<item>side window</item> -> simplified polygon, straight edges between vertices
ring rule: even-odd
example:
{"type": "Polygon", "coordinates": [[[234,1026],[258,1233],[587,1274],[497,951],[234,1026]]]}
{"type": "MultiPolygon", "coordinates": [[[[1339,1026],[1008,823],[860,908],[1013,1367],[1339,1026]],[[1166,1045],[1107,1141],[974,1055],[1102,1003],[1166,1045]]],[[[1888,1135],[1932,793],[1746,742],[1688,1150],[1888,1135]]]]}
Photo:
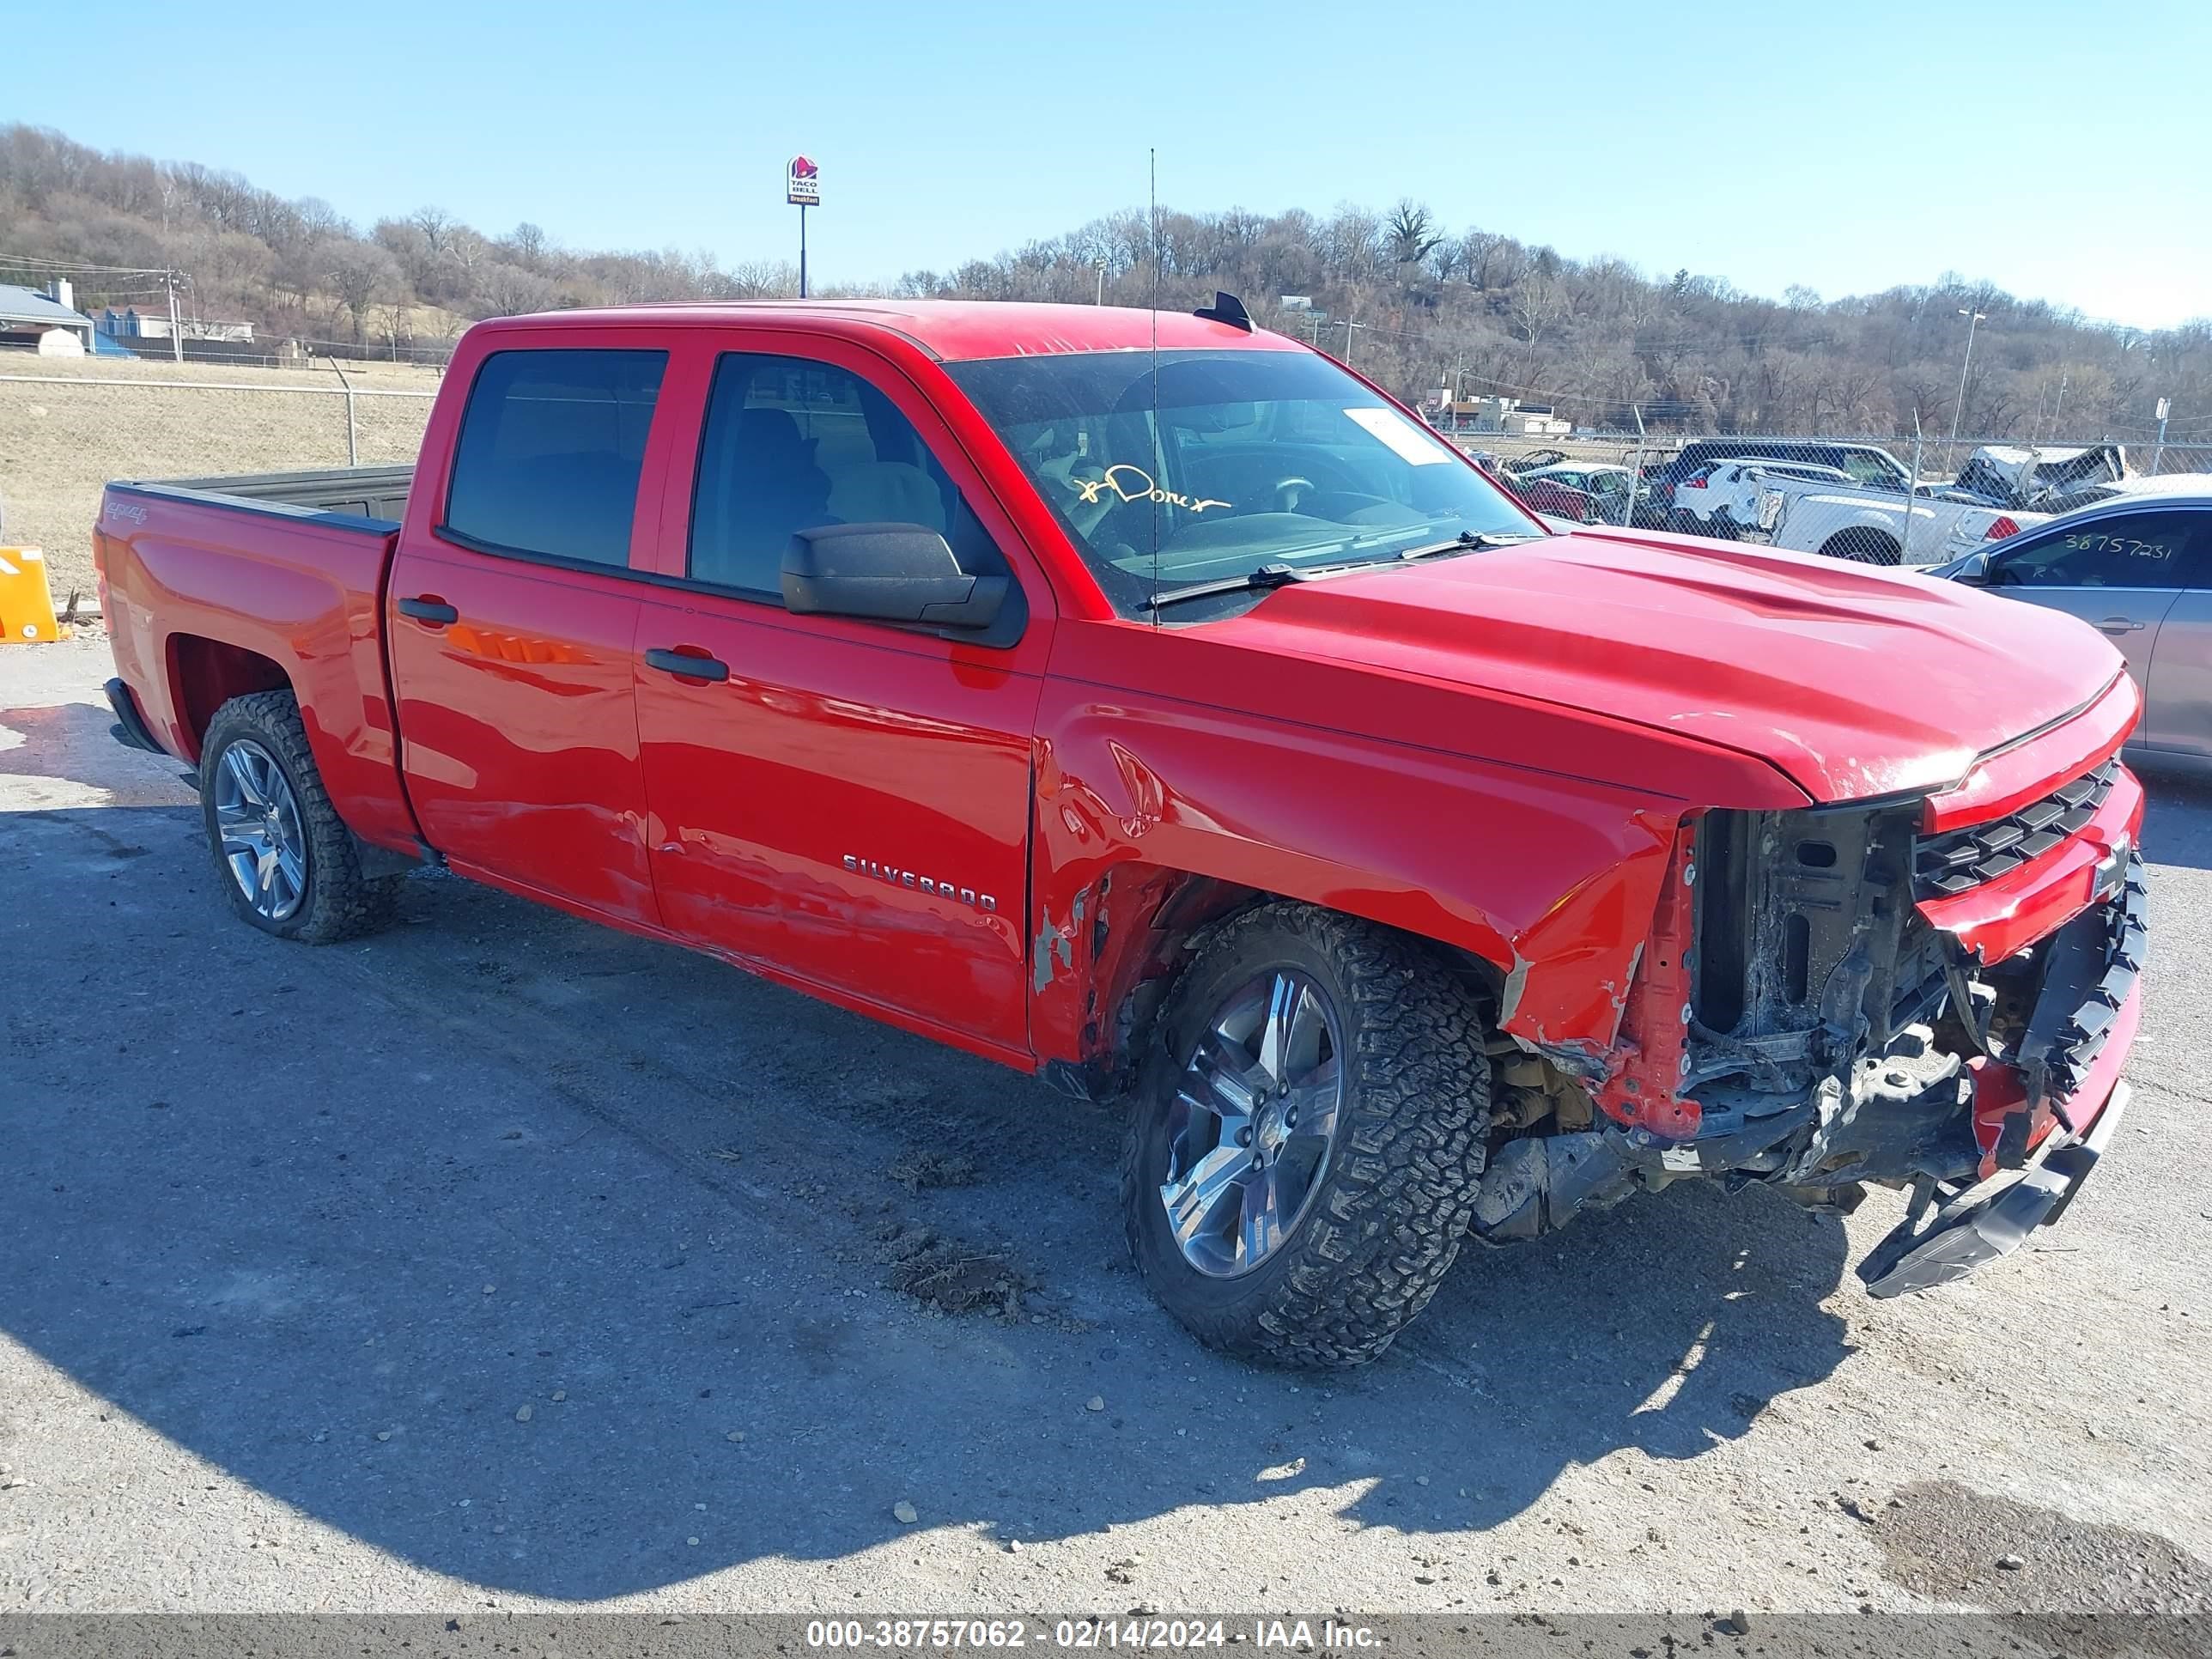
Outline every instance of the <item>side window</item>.
{"type": "Polygon", "coordinates": [[[782,558],[795,532],[825,526],[869,523],[915,524],[944,533],[963,569],[975,574],[1006,574],[1006,562],[912,424],[880,391],[846,369],[799,357],[726,353],[717,363],[702,433],[686,563],[690,578],[781,603],[782,558]]]}
{"type": "Polygon", "coordinates": [[[657,350],[518,349],[491,354],[477,372],[462,417],[443,528],[489,550],[562,558],[616,567],[627,565],[641,461],[667,355],[657,350]]]}
{"type": "Polygon", "coordinates": [[[1878,456],[1863,451],[1845,451],[1842,456],[1843,465],[1853,479],[1863,483],[1887,487],[1899,487],[1902,484],[1903,473],[1893,465],[1885,465],[1878,456]]]}
{"type": "Polygon", "coordinates": [[[2199,526],[2207,515],[2167,511],[2107,515],[2072,527],[2049,529],[2028,538],[1993,562],[1993,580],[2001,585],[2123,588],[2170,588],[2193,585],[2203,555],[2199,526]]]}

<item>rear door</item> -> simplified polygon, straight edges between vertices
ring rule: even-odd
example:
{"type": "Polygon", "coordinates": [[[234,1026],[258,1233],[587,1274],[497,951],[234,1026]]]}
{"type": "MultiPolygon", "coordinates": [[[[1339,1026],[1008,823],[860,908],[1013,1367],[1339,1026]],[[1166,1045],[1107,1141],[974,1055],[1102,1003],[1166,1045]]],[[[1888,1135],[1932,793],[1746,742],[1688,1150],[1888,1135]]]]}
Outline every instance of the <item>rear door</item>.
{"type": "Polygon", "coordinates": [[[672,464],[661,515],[659,586],[645,602],[637,641],[636,692],[654,878],[666,925],[696,941],[840,1000],[1007,1056],[1027,1053],[1024,915],[1032,736],[1051,624],[1049,592],[994,500],[917,388],[872,352],[848,343],[738,335],[697,343],[703,361],[684,375],[702,401],[699,444],[672,464]],[[781,592],[781,557],[795,531],[832,523],[917,523],[945,534],[966,568],[1012,574],[1023,597],[988,639],[961,638],[907,626],[787,612],[781,592]]]}
{"type": "Polygon", "coordinates": [[[503,333],[477,368],[447,471],[427,485],[442,493],[432,514],[411,517],[394,558],[386,617],[407,791],[426,839],[467,873],[609,919],[651,926],[657,919],[644,835],[645,793],[638,753],[632,662],[641,585],[631,573],[640,500],[668,355],[665,339],[621,331],[503,333]]]}
{"type": "MultiPolygon", "coordinates": [[[[2134,740],[2154,744],[2177,716],[2163,706],[2182,693],[2165,694],[2155,665],[2165,624],[2185,587],[2195,579],[2200,556],[2195,521],[2202,515],[2168,508],[2108,513],[2084,520],[2055,523],[2008,539],[1990,562],[1990,583],[2006,596],[2073,614],[2106,634],[2125,654],[2129,671],[2145,696],[2145,711],[2134,740]]],[[[2200,687],[2185,695],[2198,699],[2212,696],[2212,688],[2200,687]]]]}

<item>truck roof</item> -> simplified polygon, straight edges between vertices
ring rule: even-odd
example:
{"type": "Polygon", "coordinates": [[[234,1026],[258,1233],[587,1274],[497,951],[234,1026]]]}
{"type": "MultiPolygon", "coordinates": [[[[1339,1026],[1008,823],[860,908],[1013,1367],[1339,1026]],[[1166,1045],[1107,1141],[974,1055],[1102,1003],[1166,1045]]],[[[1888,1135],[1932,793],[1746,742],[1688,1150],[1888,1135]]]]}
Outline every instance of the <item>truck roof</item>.
{"type": "Polygon", "coordinates": [[[1189,312],[1051,303],[855,299],[708,302],[685,301],[532,314],[497,319],[478,326],[495,331],[681,323],[712,326],[760,319],[765,314],[808,322],[840,334],[880,332],[902,337],[943,361],[1148,349],[1156,341],[1161,349],[1297,349],[1297,343],[1281,336],[1199,318],[1189,312]]]}

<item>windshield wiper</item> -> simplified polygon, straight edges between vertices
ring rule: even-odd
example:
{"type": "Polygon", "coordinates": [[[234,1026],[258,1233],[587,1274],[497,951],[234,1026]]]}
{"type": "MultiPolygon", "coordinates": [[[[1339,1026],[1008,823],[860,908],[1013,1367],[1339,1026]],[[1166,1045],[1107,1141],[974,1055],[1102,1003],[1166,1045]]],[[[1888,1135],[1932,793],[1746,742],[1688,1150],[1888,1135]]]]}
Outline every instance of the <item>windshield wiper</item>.
{"type": "Polygon", "coordinates": [[[1464,531],[1454,538],[1405,550],[1394,556],[1396,560],[1402,562],[1455,552],[1516,545],[1544,538],[1535,534],[1494,534],[1464,531]]]}
{"type": "Polygon", "coordinates": [[[1298,568],[1280,562],[1264,564],[1244,575],[1219,579],[1157,592],[1141,603],[1139,608],[1155,611],[1189,600],[1231,592],[1267,591],[1327,576],[1445,554],[1516,545],[1545,538],[1538,534],[1498,534],[1463,532],[1451,539],[1416,547],[1380,557],[1298,568]]]}
{"type": "Polygon", "coordinates": [[[1267,591],[1309,580],[1310,574],[1279,562],[1262,565],[1243,575],[1206,581],[1156,592],[1143,602],[1140,608],[1154,611],[1186,601],[1223,593],[1249,591],[1267,591]]]}

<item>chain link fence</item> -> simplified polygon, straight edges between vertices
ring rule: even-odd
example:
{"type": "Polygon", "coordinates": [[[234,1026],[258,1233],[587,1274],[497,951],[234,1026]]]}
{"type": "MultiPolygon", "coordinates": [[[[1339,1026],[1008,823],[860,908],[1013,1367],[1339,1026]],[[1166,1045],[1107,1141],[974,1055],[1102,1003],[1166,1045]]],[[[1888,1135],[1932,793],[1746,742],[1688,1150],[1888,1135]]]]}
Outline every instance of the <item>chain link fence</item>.
{"type": "Polygon", "coordinates": [[[439,380],[434,371],[416,369],[303,372],[193,364],[57,359],[9,352],[0,356],[0,507],[8,543],[44,547],[57,601],[94,589],[89,538],[104,484],[118,477],[158,478],[414,461],[439,380]]]}
{"type": "Polygon", "coordinates": [[[2119,497],[2212,489],[2212,441],[2118,441],[2099,435],[2025,441],[2014,436],[1918,438],[1850,433],[1666,434],[1485,432],[1440,420],[1437,428],[1540,514],[1574,522],[1631,525],[1729,540],[1750,540],[1870,562],[1930,565],[2027,529],[2058,514],[2119,497]]]}

